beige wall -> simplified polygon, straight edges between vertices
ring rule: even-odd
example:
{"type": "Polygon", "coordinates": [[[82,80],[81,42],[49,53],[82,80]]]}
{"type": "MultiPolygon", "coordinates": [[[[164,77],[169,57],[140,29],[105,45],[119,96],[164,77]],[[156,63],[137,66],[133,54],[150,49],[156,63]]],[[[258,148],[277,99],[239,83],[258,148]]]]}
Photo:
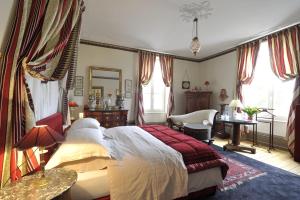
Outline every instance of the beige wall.
{"type": "Polygon", "coordinates": [[[220,109],[220,104],[223,103],[230,103],[234,96],[235,90],[237,65],[236,64],[236,53],[235,51],[213,59],[198,63],[201,68],[205,68],[205,77],[210,83],[210,88],[211,88],[213,92],[212,101],[212,107],[218,110],[220,109]],[[223,88],[227,90],[227,94],[229,97],[223,102],[219,99],[219,95],[222,88],[223,88]]]}
{"type": "MultiPolygon", "coordinates": [[[[96,66],[117,68],[122,69],[122,78],[123,92],[124,90],[124,80],[129,79],[133,80],[133,89],[135,89],[136,79],[136,70],[138,66],[138,54],[136,53],[119,50],[80,44],[79,48],[78,65],[76,74],[79,76],[84,76],[84,97],[73,96],[73,91],[70,91],[70,98],[78,103],[81,107],[77,111],[82,111],[83,105],[87,104],[88,100],[88,69],[89,66],[96,66]]],[[[183,79],[186,79],[185,72],[186,71],[191,82],[191,87],[199,86],[203,85],[204,81],[204,73],[202,72],[204,69],[198,63],[186,61],[178,60],[174,59],[174,83],[175,105],[175,114],[183,114],[185,109],[184,91],[181,87],[181,83],[183,79]]],[[[129,109],[129,120],[133,122],[134,116],[134,103],[133,98],[129,99],[126,99],[125,108],[129,109]]],[[[154,121],[154,119],[159,119],[160,122],[162,118],[157,118],[157,116],[149,116],[148,120],[154,121]]],[[[134,98],[134,91],[133,96],[134,98]]]]}

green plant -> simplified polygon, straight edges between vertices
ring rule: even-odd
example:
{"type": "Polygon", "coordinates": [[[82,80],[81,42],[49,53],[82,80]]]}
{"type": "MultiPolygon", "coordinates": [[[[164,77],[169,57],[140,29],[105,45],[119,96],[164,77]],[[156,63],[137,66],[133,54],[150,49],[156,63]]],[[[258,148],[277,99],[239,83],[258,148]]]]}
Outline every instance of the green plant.
{"type": "Polygon", "coordinates": [[[260,112],[260,110],[258,108],[254,107],[252,107],[248,106],[244,108],[243,111],[243,112],[247,113],[248,116],[251,117],[255,114],[260,112]]]}

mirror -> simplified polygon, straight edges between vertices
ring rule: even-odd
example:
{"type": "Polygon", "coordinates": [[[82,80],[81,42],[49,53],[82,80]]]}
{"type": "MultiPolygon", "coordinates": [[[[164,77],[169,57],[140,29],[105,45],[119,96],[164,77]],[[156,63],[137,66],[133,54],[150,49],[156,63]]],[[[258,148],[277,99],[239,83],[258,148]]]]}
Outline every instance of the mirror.
{"type": "Polygon", "coordinates": [[[90,66],[89,70],[89,74],[90,88],[89,86],[90,91],[95,91],[99,92],[100,90],[100,96],[103,97],[107,97],[109,93],[110,94],[114,96],[121,94],[122,86],[122,70],[120,69],[111,68],[99,67],[90,66]]]}

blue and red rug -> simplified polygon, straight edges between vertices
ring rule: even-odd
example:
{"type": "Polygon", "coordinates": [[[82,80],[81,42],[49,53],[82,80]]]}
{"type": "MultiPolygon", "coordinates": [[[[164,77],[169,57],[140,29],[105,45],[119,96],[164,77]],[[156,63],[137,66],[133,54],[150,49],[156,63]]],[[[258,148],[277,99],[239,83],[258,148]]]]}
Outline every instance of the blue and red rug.
{"type": "Polygon", "coordinates": [[[209,197],[205,199],[212,200],[259,200],[300,200],[300,176],[289,172],[247,157],[237,153],[228,151],[223,151],[222,148],[213,145],[213,147],[219,151],[228,161],[229,165],[232,169],[230,169],[223,185],[219,187],[219,189],[214,196],[209,197]]]}
{"type": "Polygon", "coordinates": [[[223,184],[218,187],[220,191],[225,191],[231,189],[236,189],[238,185],[242,184],[246,181],[259,177],[263,175],[266,175],[266,173],[247,165],[233,159],[224,156],[224,160],[226,161],[229,166],[229,171],[228,169],[227,175],[223,181],[223,184]]]}

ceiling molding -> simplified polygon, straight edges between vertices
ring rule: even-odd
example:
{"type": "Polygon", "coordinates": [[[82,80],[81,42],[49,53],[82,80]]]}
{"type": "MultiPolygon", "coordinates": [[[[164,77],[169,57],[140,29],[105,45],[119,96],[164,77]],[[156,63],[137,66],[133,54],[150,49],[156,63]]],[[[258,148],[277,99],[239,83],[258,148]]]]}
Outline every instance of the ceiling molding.
{"type": "Polygon", "coordinates": [[[160,54],[170,55],[174,57],[175,59],[188,61],[195,62],[199,62],[199,59],[196,59],[187,57],[179,56],[163,52],[156,51],[144,49],[135,48],[118,45],[93,41],[92,40],[80,39],[80,43],[83,44],[94,46],[102,47],[107,48],[120,50],[132,52],[138,53],[140,51],[145,51],[152,52],[160,54]]]}

